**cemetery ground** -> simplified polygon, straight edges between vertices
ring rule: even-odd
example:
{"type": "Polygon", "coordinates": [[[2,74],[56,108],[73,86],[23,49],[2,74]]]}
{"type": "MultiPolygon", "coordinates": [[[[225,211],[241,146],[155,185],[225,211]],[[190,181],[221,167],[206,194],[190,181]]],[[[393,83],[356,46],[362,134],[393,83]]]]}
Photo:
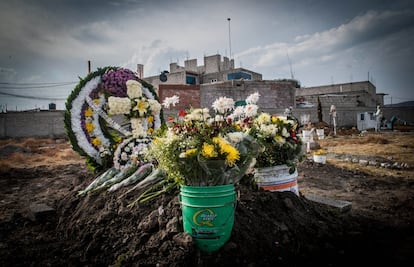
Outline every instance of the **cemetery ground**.
{"type": "Polygon", "coordinates": [[[322,140],[316,140],[316,144],[329,150],[327,164],[314,163],[309,153],[298,167],[298,183],[300,195],[289,192],[273,193],[254,189],[247,178],[237,185],[238,200],[235,209],[235,220],[230,240],[218,251],[210,254],[200,253],[193,244],[190,237],[182,232],[181,210],[176,191],[165,194],[151,201],[129,208],[128,204],[134,200],[140,192],[125,193],[128,188],[111,193],[106,192],[80,197],[76,193],[87,186],[94,178],[81,157],[72,150],[66,139],[37,139],[33,138],[0,140],[0,266],[257,266],[346,266],[359,263],[374,265],[411,266],[414,259],[414,134],[399,132],[367,133],[363,136],[354,131],[339,131],[335,137],[329,136],[322,140]],[[311,200],[312,195],[330,200],[325,202],[311,200]]]}

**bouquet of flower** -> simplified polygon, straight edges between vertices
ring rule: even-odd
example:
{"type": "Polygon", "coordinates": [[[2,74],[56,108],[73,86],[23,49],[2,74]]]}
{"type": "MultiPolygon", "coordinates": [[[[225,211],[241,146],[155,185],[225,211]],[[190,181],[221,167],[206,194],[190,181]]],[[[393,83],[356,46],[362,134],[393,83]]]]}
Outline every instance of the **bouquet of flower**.
{"type": "MultiPolygon", "coordinates": [[[[195,186],[208,186],[229,184],[238,182],[252,165],[259,151],[260,147],[254,138],[243,131],[232,119],[235,108],[233,98],[220,97],[213,104],[214,116],[210,115],[209,109],[205,108],[199,109],[181,110],[176,118],[172,117],[167,119],[168,128],[152,141],[149,152],[156,160],[161,168],[166,171],[168,177],[179,184],[195,186]]],[[[178,97],[166,98],[163,104],[166,108],[179,102],[178,97]]]]}
{"type": "Polygon", "coordinates": [[[263,112],[254,118],[247,130],[247,132],[259,142],[263,146],[263,151],[257,156],[255,167],[258,168],[285,164],[290,167],[290,172],[294,172],[296,167],[295,162],[300,159],[302,148],[302,142],[300,138],[297,134],[297,128],[298,126],[297,121],[288,117],[271,115],[263,112]]]}
{"type": "Polygon", "coordinates": [[[321,155],[326,155],[328,154],[328,150],[320,148],[320,149],[314,151],[313,154],[314,155],[318,155],[323,156],[321,155]]]}

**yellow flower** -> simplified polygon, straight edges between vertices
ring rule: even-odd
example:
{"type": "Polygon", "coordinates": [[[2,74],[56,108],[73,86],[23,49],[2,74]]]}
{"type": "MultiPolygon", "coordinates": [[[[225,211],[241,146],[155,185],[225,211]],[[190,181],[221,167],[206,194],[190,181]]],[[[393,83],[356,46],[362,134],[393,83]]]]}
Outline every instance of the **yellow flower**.
{"type": "Polygon", "coordinates": [[[153,128],[148,128],[147,132],[148,134],[152,134],[154,130],[153,128]]]}
{"type": "Polygon", "coordinates": [[[97,105],[99,105],[100,101],[100,99],[98,98],[94,99],[93,98],[93,102],[97,105]]]}
{"type": "Polygon", "coordinates": [[[88,122],[86,123],[85,124],[86,129],[88,132],[92,132],[93,131],[95,127],[93,123],[89,122],[88,122]]]}
{"type": "Polygon", "coordinates": [[[99,138],[93,138],[92,140],[92,144],[97,147],[98,146],[102,143],[101,142],[99,138]]]}
{"type": "Polygon", "coordinates": [[[238,150],[236,148],[229,144],[223,143],[221,146],[221,152],[224,154],[226,154],[226,161],[228,166],[232,166],[234,165],[236,161],[240,159],[240,154],[238,150]]]}
{"type": "Polygon", "coordinates": [[[93,115],[93,110],[91,108],[87,108],[89,109],[86,109],[84,113],[85,117],[92,117],[93,115]]]}
{"type": "Polygon", "coordinates": [[[218,156],[217,152],[214,149],[214,145],[206,143],[204,143],[202,149],[202,156],[203,156],[207,158],[211,158],[216,157],[218,156]]]}
{"type": "Polygon", "coordinates": [[[144,116],[147,111],[147,109],[149,105],[149,103],[147,101],[143,100],[137,100],[136,105],[133,109],[133,110],[137,110],[139,112],[139,116],[142,117],[144,116]]]}
{"type": "Polygon", "coordinates": [[[196,153],[197,153],[197,149],[193,148],[194,149],[190,149],[185,152],[185,157],[191,156],[192,155],[196,153]]]}
{"type": "Polygon", "coordinates": [[[276,123],[278,119],[277,117],[273,116],[271,118],[272,123],[276,123]]]}
{"type": "Polygon", "coordinates": [[[281,135],[277,135],[276,134],[275,139],[279,144],[285,144],[286,143],[286,139],[282,136],[281,135]]]}
{"type": "Polygon", "coordinates": [[[150,115],[147,119],[148,122],[151,123],[154,121],[154,117],[150,115]]]}
{"type": "Polygon", "coordinates": [[[226,143],[226,141],[219,137],[213,137],[213,143],[219,144],[220,146],[225,143],[226,143]]]}
{"type": "Polygon", "coordinates": [[[327,155],[328,153],[329,152],[325,149],[319,149],[315,151],[312,153],[315,155],[327,155]]]}

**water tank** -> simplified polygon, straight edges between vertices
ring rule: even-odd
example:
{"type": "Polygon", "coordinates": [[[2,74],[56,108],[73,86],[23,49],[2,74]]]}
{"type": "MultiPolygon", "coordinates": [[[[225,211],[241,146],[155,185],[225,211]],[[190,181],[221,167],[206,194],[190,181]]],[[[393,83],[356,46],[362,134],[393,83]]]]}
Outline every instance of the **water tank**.
{"type": "Polygon", "coordinates": [[[49,110],[56,110],[56,104],[54,103],[50,103],[49,106],[49,110]]]}

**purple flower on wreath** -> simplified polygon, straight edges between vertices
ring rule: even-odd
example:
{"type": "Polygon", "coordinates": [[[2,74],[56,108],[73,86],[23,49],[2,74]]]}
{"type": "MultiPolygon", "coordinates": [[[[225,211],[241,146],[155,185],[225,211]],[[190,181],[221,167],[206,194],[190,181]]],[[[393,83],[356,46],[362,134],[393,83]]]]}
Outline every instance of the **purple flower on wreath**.
{"type": "Polygon", "coordinates": [[[122,68],[119,68],[115,70],[112,69],[108,71],[102,75],[102,87],[107,91],[113,96],[120,97],[127,97],[127,91],[126,82],[129,80],[137,80],[137,78],[134,73],[130,70],[122,68]]]}

